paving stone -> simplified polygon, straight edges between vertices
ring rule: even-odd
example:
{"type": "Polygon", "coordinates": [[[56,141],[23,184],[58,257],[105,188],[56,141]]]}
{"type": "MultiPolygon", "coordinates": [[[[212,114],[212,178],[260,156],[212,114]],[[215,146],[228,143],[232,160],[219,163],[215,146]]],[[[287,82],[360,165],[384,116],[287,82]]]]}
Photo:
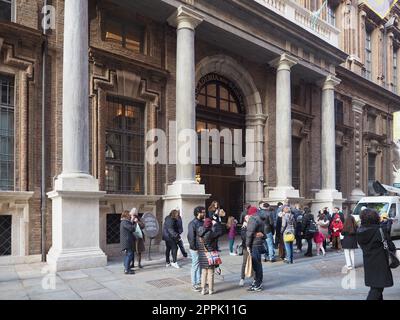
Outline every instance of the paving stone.
{"type": "Polygon", "coordinates": [[[78,279],[66,281],[66,285],[70,287],[73,290],[78,293],[95,290],[101,289],[105,288],[103,286],[94,280],[89,278],[84,278],[82,279],[78,279]]]}
{"type": "Polygon", "coordinates": [[[70,289],[69,289],[64,290],[55,292],[39,294],[28,294],[32,301],[33,300],[82,300],[80,296],[70,289]]]}
{"type": "Polygon", "coordinates": [[[72,280],[77,279],[88,278],[89,276],[82,271],[80,270],[76,270],[78,271],[65,271],[59,272],[57,273],[60,278],[64,280],[72,280]]]}
{"type": "Polygon", "coordinates": [[[107,289],[103,288],[103,289],[94,290],[90,291],[87,291],[79,293],[80,297],[85,300],[120,300],[122,299],[118,295],[111,291],[107,289]]]}

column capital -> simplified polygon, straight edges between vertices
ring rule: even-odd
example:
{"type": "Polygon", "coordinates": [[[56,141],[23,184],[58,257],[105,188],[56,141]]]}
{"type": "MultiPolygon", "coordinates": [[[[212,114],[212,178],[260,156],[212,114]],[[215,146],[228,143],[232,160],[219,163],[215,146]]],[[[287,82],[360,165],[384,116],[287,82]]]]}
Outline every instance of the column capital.
{"type": "Polygon", "coordinates": [[[259,125],[264,126],[268,116],[263,114],[251,114],[246,116],[246,125],[251,126],[255,126],[259,125]]]}
{"type": "Polygon", "coordinates": [[[277,68],[278,72],[280,70],[286,70],[290,71],[291,67],[298,63],[298,59],[286,53],[283,53],[281,56],[271,61],[269,64],[274,67],[277,68]]]}
{"type": "Polygon", "coordinates": [[[363,113],[363,107],[367,104],[362,100],[357,98],[353,98],[352,101],[352,108],[353,112],[355,112],[361,114],[363,113]]]}
{"type": "Polygon", "coordinates": [[[167,20],[170,25],[177,28],[178,30],[181,29],[189,29],[193,30],[202,22],[204,17],[193,9],[183,6],[179,6],[176,12],[171,15],[167,20]]]}
{"type": "Polygon", "coordinates": [[[324,79],[318,82],[318,83],[322,88],[322,90],[334,90],[335,86],[339,85],[341,82],[341,80],[334,75],[330,74],[324,79]]]}

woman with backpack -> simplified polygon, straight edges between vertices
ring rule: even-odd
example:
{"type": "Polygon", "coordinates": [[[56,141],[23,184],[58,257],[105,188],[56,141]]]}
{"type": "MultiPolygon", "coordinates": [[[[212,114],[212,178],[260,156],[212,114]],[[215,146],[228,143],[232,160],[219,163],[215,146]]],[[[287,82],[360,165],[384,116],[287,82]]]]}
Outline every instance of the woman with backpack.
{"type": "Polygon", "coordinates": [[[230,255],[233,256],[237,256],[237,253],[234,252],[234,243],[236,235],[237,220],[232,216],[229,216],[228,219],[226,226],[228,230],[228,235],[229,245],[230,255]]]}
{"type": "Polygon", "coordinates": [[[358,227],[354,217],[350,214],[346,214],[345,220],[343,229],[342,234],[343,235],[342,246],[344,250],[346,262],[346,266],[348,270],[352,270],[355,266],[355,249],[358,248],[356,236],[358,227]]]}
{"type": "Polygon", "coordinates": [[[201,288],[201,294],[203,295],[207,294],[206,287],[208,283],[208,293],[211,295],[215,293],[214,288],[214,278],[215,266],[210,259],[210,254],[217,254],[217,242],[218,238],[222,235],[221,229],[216,227],[217,222],[209,218],[205,218],[203,226],[198,227],[198,234],[200,238],[199,255],[200,266],[202,271],[201,288]]]}
{"type": "Polygon", "coordinates": [[[311,214],[311,210],[307,207],[304,207],[304,212],[302,224],[303,235],[306,240],[308,244],[307,252],[306,252],[304,256],[308,257],[312,257],[312,246],[313,248],[312,242],[314,235],[318,230],[316,224],[314,220],[314,216],[311,214]]]}
{"type": "Polygon", "coordinates": [[[285,263],[292,264],[293,264],[293,243],[295,240],[295,225],[296,223],[295,218],[293,214],[288,206],[283,207],[282,226],[282,236],[284,243],[286,252],[285,263]]]}

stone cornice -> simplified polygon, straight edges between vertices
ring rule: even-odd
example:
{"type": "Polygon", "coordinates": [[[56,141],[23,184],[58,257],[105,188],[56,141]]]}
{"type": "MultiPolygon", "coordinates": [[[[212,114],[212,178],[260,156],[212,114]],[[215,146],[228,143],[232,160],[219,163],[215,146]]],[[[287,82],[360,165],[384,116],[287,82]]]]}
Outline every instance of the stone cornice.
{"type": "Polygon", "coordinates": [[[363,100],[357,98],[353,98],[352,101],[352,108],[353,112],[354,112],[362,114],[363,113],[363,109],[366,104],[363,100]]]}
{"type": "Polygon", "coordinates": [[[386,102],[382,101],[382,103],[390,104],[390,107],[393,107],[394,112],[396,111],[400,111],[400,107],[399,103],[400,99],[399,95],[398,95],[375,83],[366,79],[360,75],[341,66],[336,67],[336,71],[338,75],[343,81],[347,80],[353,85],[359,88],[356,92],[365,92],[365,95],[375,96],[379,96],[387,100],[386,102]]]}
{"type": "Polygon", "coordinates": [[[41,48],[41,42],[45,37],[41,31],[24,26],[23,25],[11,22],[0,22],[0,37],[7,39],[13,39],[17,38],[24,43],[34,44],[41,48]]]}

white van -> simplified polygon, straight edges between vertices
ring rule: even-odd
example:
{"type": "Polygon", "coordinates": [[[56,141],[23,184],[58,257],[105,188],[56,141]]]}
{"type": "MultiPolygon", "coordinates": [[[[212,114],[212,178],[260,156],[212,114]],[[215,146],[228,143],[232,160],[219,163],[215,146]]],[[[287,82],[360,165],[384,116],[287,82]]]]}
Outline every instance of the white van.
{"type": "Polygon", "coordinates": [[[391,235],[393,237],[400,237],[400,196],[372,196],[370,197],[365,197],[360,200],[354,209],[353,214],[357,222],[361,221],[360,220],[359,216],[363,208],[368,208],[375,209],[380,215],[384,213],[388,213],[389,218],[391,218],[393,222],[392,226],[391,235]]]}

